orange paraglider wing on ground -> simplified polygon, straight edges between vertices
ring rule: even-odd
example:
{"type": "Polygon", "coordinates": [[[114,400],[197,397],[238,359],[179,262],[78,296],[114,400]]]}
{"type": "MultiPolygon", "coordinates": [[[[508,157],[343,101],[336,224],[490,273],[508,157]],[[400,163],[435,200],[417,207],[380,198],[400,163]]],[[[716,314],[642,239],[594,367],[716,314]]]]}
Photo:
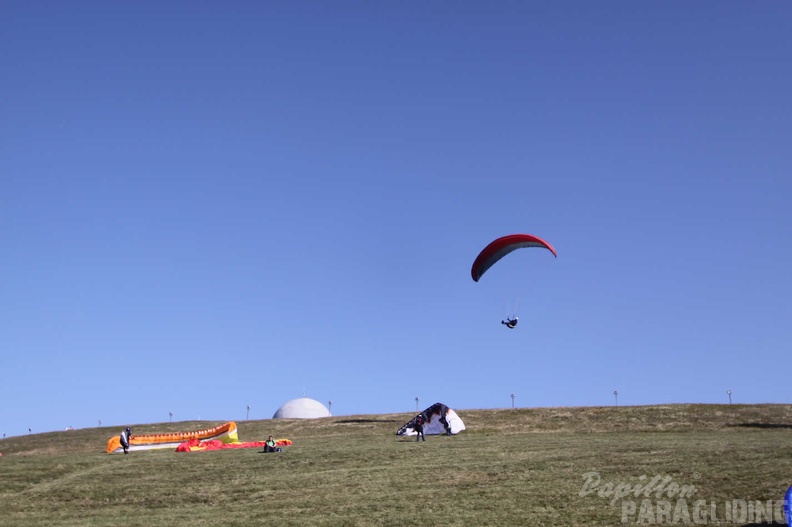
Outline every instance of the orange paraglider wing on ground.
{"type": "MultiPolygon", "coordinates": [[[[145,435],[135,435],[134,430],[129,442],[129,451],[137,450],[156,449],[175,448],[182,443],[193,439],[204,440],[218,440],[228,443],[239,442],[236,422],[228,422],[221,425],[204,430],[145,435]]],[[[106,451],[110,453],[124,452],[117,434],[108,440],[106,451]]]]}

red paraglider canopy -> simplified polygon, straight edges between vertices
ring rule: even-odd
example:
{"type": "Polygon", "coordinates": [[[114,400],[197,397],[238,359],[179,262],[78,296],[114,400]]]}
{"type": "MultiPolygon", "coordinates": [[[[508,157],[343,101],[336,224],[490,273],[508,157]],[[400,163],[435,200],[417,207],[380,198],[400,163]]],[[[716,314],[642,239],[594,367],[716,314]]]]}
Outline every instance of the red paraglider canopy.
{"type": "Polygon", "coordinates": [[[482,275],[493,265],[502,258],[511,252],[519,248],[534,247],[545,248],[549,250],[553,255],[557,257],[556,251],[549,243],[542,239],[533,235],[527,234],[512,234],[496,239],[484,248],[474,261],[471,271],[471,275],[474,281],[478,282],[482,275]]]}

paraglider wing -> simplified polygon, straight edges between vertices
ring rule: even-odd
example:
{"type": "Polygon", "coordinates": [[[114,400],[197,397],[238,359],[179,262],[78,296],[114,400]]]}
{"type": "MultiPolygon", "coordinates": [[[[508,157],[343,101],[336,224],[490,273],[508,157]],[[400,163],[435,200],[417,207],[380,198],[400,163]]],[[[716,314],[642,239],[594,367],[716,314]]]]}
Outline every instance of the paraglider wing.
{"type": "Polygon", "coordinates": [[[517,249],[529,247],[536,247],[548,249],[553,255],[557,257],[555,249],[547,242],[538,237],[528,234],[512,234],[496,239],[484,248],[474,261],[471,271],[471,275],[474,281],[478,282],[482,275],[499,260],[508,254],[517,249]]]}
{"type": "MultiPolygon", "coordinates": [[[[238,433],[236,423],[232,421],[209,429],[185,432],[172,432],[148,435],[135,435],[127,439],[129,451],[168,448],[175,448],[182,443],[194,438],[203,441],[217,439],[227,443],[238,442],[238,433]]],[[[106,453],[116,453],[123,452],[120,435],[115,435],[107,441],[106,453]]]]}
{"type": "Polygon", "coordinates": [[[466,429],[464,423],[454,410],[442,403],[438,402],[426,409],[411,420],[403,425],[395,434],[399,436],[413,436],[418,434],[415,430],[417,421],[420,417],[424,424],[424,433],[428,435],[437,434],[455,435],[466,429]]]}

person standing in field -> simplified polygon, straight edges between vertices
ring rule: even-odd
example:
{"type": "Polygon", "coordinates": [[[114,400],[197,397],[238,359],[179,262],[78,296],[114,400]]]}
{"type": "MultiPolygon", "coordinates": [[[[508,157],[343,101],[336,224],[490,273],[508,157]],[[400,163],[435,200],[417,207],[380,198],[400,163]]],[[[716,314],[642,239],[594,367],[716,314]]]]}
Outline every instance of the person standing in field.
{"type": "Polygon", "coordinates": [[[414,428],[417,433],[416,442],[421,440],[425,441],[424,428],[424,418],[423,414],[419,414],[415,419],[415,428],[414,428]]]}
{"type": "Polygon", "coordinates": [[[131,436],[131,431],[128,426],[124,431],[121,432],[120,437],[120,442],[124,452],[124,455],[128,453],[130,443],[129,443],[131,436]]]}

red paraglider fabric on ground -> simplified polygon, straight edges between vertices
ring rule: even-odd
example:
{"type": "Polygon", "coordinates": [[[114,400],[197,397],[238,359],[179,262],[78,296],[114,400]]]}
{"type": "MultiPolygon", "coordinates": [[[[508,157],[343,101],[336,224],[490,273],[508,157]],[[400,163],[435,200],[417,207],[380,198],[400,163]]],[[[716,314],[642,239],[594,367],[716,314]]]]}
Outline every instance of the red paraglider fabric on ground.
{"type": "MultiPolygon", "coordinates": [[[[191,452],[230,449],[243,448],[262,448],[267,443],[264,441],[229,443],[224,443],[219,440],[213,440],[201,441],[197,439],[193,439],[179,444],[176,450],[178,452],[191,452]]],[[[294,443],[288,439],[278,439],[275,446],[289,446],[294,443]]]]}

